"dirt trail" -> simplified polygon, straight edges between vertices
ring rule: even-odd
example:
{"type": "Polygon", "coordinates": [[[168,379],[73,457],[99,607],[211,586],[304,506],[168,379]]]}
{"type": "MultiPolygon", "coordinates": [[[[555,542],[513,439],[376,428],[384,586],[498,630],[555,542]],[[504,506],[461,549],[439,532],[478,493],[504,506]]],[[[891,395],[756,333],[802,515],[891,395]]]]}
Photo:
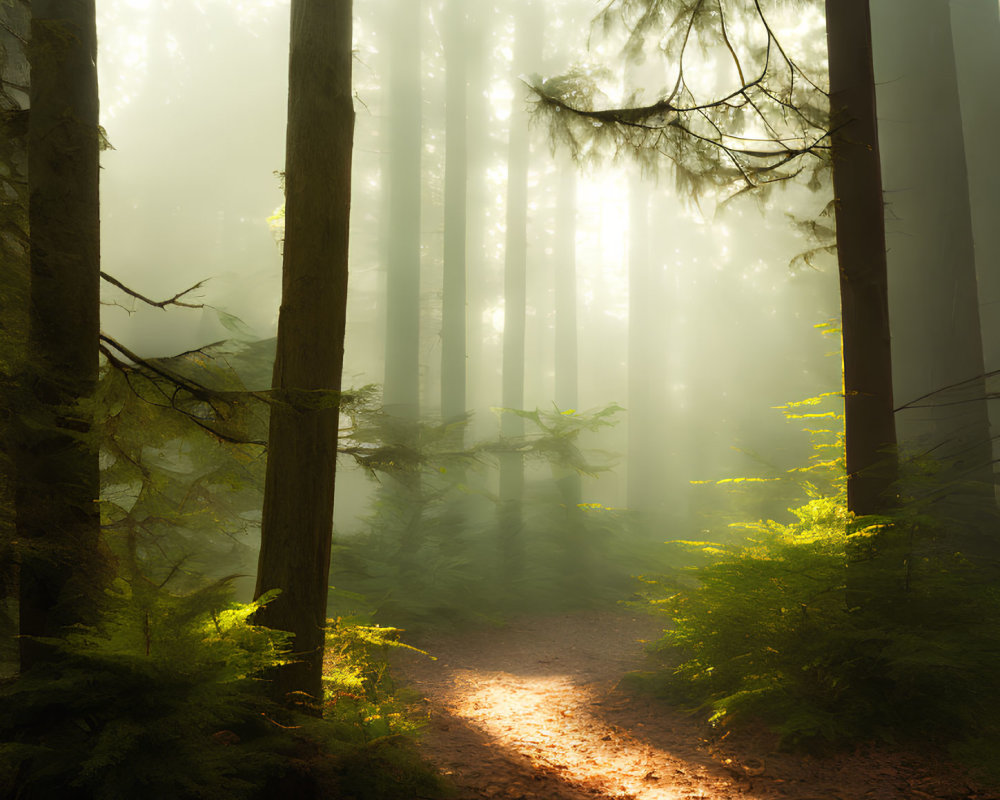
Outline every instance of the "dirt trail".
{"type": "Polygon", "coordinates": [[[620,686],[623,674],[644,665],[643,641],[657,638],[661,625],[649,617],[608,613],[584,613],[525,619],[502,628],[432,638],[419,643],[438,660],[410,655],[400,657],[395,668],[424,696],[430,723],[420,748],[452,780],[457,788],[456,800],[594,800],[599,797],[620,800],[899,800],[995,800],[997,795],[976,788],[958,773],[924,754],[889,752],[875,747],[823,759],[777,752],[769,735],[722,736],[711,731],[701,721],[620,686]]]}

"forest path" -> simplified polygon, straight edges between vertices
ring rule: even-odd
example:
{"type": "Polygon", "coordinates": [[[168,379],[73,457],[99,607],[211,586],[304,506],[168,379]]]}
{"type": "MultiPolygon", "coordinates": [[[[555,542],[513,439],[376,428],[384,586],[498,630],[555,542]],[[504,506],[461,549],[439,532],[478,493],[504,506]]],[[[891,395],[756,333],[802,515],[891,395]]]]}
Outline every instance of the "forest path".
{"type": "Polygon", "coordinates": [[[960,775],[924,754],[900,753],[875,748],[824,758],[777,752],[773,737],[766,735],[716,736],[702,721],[655,700],[623,689],[621,679],[626,672],[644,667],[643,640],[657,639],[663,623],[647,616],[606,612],[586,612],[515,620],[508,627],[429,637],[418,644],[437,659],[405,653],[394,659],[396,671],[424,697],[430,722],[421,742],[422,753],[455,783],[457,800],[689,800],[700,797],[709,800],[949,800],[996,797],[977,790],[960,775]]]}

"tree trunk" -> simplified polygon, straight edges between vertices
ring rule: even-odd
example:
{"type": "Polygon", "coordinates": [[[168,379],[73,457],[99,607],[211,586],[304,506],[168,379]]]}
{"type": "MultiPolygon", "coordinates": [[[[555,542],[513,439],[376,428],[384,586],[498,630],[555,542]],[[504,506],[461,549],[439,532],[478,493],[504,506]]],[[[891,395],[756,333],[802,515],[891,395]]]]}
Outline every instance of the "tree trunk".
{"type": "Polygon", "coordinates": [[[858,515],[880,513],[895,504],[892,486],[897,474],[884,220],[868,0],[826,0],[829,59],[835,199],[842,314],[848,507],[858,515]]]}
{"type": "Polygon", "coordinates": [[[559,169],[556,209],[554,251],[555,271],[554,301],[555,309],[555,381],[554,392],[556,406],[561,410],[575,409],[578,402],[578,354],[576,248],[576,223],[577,165],[564,153],[559,169]]]}
{"type": "Polygon", "coordinates": [[[390,169],[386,184],[389,195],[388,218],[387,309],[386,357],[383,401],[387,411],[397,416],[415,420],[419,413],[419,349],[421,181],[421,58],[420,50],[421,0],[396,0],[393,23],[388,111],[390,122],[388,145],[390,169]]]}
{"type": "MultiPolygon", "coordinates": [[[[515,50],[512,68],[515,91],[510,121],[507,186],[507,205],[504,280],[504,322],[502,368],[502,407],[521,410],[524,403],[524,365],[525,359],[528,165],[530,148],[527,112],[517,76],[537,61],[541,50],[541,6],[531,0],[524,0],[517,7],[515,26],[515,50]]],[[[500,548],[504,579],[516,578],[523,568],[522,511],[524,480],[523,458],[519,453],[505,453],[500,459],[499,499],[500,548]]],[[[502,416],[501,433],[505,439],[516,440],[524,434],[523,418],[509,413],[502,416]]]]}
{"type": "MultiPolygon", "coordinates": [[[[31,76],[28,139],[30,282],[27,382],[30,407],[21,411],[31,419],[21,430],[16,501],[17,530],[24,544],[20,573],[20,632],[23,637],[57,635],[63,627],[89,619],[94,610],[104,568],[99,546],[99,471],[97,450],[90,438],[92,411],[78,402],[91,399],[98,379],[100,248],[99,197],[99,112],[96,56],[95,1],[34,0],[29,53],[31,76]]],[[[28,638],[20,638],[22,671],[44,656],[42,646],[28,638]]]]}
{"type": "Polygon", "coordinates": [[[273,382],[277,402],[271,407],[269,441],[256,595],[278,588],[282,594],[259,612],[257,623],[293,633],[297,662],[281,668],[275,675],[275,691],[280,698],[299,691],[321,700],[339,412],[336,402],[341,385],[347,292],[352,145],[354,120],[351,75],[352,49],[352,0],[292,0],[286,171],[286,221],[281,304],[273,382]],[[314,403],[302,402],[308,392],[314,403]]]}
{"type": "Polygon", "coordinates": [[[466,240],[467,218],[467,112],[466,105],[465,3],[460,0],[447,0],[444,15],[444,47],[447,60],[446,79],[446,143],[444,219],[442,354],[441,380],[442,418],[446,423],[462,417],[466,411],[466,240]]]}
{"type": "Polygon", "coordinates": [[[0,195],[6,199],[0,206],[0,311],[0,406],[4,411],[0,415],[0,636],[16,633],[12,599],[17,595],[16,562],[15,484],[17,472],[15,467],[14,434],[17,428],[14,410],[17,406],[16,380],[24,368],[28,313],[27,168],[27,106],[28,67],[25,43],[30,33],[30,11],[25,2],[17,2],[7,8],[5,20],[11,31],[0,28],[0,181],[0,195]]]}
{"type": "Polygon", "coordinates": [[[467,169],[468,219],[466,249],[467,304],[467,409],[474,412],[470,427],[475,439],[490,435],[488,407],[494,404],[496,395],[488,389],[488,377],[496,371],[484,356],[484,341],[489,331],[483,321],[489,294],[486,249],[486,232],[489,226],[488,215],[493,206],[488,184],[488,170],[493,154],[491,106],[487,95],[489,80],[489,44],[488,28],[493,12],[491,3],[467,4],[469,14],[466,41],[468,90],[467,140],[468,162],[467,169]]]}
{"type": "Polygon", "coordinates": [[[658,323],[663,317],[662,297],[650,263],[649,188],[637,169],[629,178],[628,283],[629,297],[627,368],[628,423],[627,502],[629,510],[638,514],[647,521],[662,511],[666,472],[663,440],[658,436],[666,409],[663,398],[659,391],[665,359],[664,342],[658,323]]]}
{"type": "MultiPolygon", "coordinates": [[[[901,404],[917,401],[896,416],[900,442],[948,462],[946,476],[960,481],[945,500],[949,514],[970,522],[993,506],[992,460],[969,187],[949,4],[938,0],[879,0],[872,5],[875,68],[879,81],[881,163],[886,194],[890,313],[893,337],[894,392],[901,404]],[[927,114],[927,97],[934,97],[934,114],[927,114]]],[[[975,171],[989,168],[992,157],[981,164],[973,161],[975,171]]]]}
{"type": "MultiPolygon", "coordinates": [[[[996,133],[1000,126],[1000,92],[982,90],[983,80],[996,84],[1000,77],[1000,7],[995,0],[952,0],[953,46],[964,134],[966,163],[975,167],[967,170],[980,308],[984,311],[981,320],[985,370],[989,373],[1000,369],[1000,315],[994,311],[1000,307],[1000,271],[995,266],[1000,263],[1000,203],[1000,163],[993,155],[996,133]]],[[[1000,400],[992,399],[989,410],[994,437],[1000,427],[1000,400]]],[[[1000,439],[994,439],[993,459],[1000,458],[1000,439]]]]}
{"type": "MultiPolygon", "coordinates": [[[[554,396],[556,407],[563,411],[576,410],[578,403],[578,348],[576,252],[577,166],[568,155],[563,154],[559,170],[556,203],[554,247],[555,276],[554,287],[555,331],[554,362],[554,396]]],[[[562,544],[565,552],[563,570],[567,594],[576,592],[589,581],[592,560],[585,528],[585,516],[579,505],[583,502],[581,476],[577,471],[556,465],[554,469],[556,481],[565,510],[565,532],[562,538],[562,544]]]]}

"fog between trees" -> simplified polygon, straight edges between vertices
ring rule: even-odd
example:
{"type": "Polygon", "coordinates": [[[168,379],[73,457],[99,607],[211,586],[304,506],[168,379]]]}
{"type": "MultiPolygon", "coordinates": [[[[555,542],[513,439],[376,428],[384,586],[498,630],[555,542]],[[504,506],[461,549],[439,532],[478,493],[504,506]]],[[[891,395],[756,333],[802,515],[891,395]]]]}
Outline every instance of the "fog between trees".
{"type": "MultiPolygon", "coordinates": [[[[645,426],[628,451],[630,417],[595,445],[614,454],[615,470],[585,484],[584,500],[620,507],[632,500],[683,519],[698,494],[686,482],[765,470],[736,449],[758,454],[781,469],[805,457],[803,441],[772,406],[839,388],[837,343],[814,328],[837,317],[836,284],[829,257],[790,269],[796,255],[815,246],[790,225],[787,214],[809,219],[829,201],[829,188],[813,193],[794,185],[769,197],[762,215],[749,197],[717,213],[710,197],[697,204],[674,190],[667,165],[657,181],[623,160],[583,168],[577,180],[574,232],[557,231],[559,184],[571,168],[562,153],[552,154],[545,130],[533,126],[527,170],[526,289],[524,407],[549,409],[555,399],[555,276],[568,240],[575,244],[579,410],[614,402],[643,414],[645,426]],[[629,339],[629,311],[643,319],[629,339]],[[642,289],[630,293],[629,275],[642,289]]],[[[283,162],[287,29],[285,5],[220,3],[107,3],[100,4],[103,122],[115,149],[103,156],[104,269],[149,294],[166,296],[206,277],[204,301],[242,319],[255,339],[274,336],[281,260],[268,219],[282,203],[277,171],[283,162]]],[[[489,409],[501,405],[509,131],[529,105],[521,74],[556,74],[578,61],[620,62],[614,40],[589,55],[585,48],[592,2],[542,3],[543,49],[528,66],[514,70],[515,18],[525,3],[472,4],[465,49],[444,52],[442,4],[429,2],[401,36],[392,27],[400,19],[390,2],[357,3],[355,81],[357,90],[351,275],[344,385],[384,382],[386,339],[385,269],[392,250],[406,246],[414,266],[419,256],[419,337],[411,342],[417,360],[421,414],[436,415],[440,408],[442,265],[445,231],[445,70],[460,62],[467,73],[468,404],[478,437],[495,434],[498,422],[489,409]],[[391,211],[392,142],[417,149],[411,117],[419,112],[420,206],[391,211]],[[420,81],[407,66],[407,89],[392,94],[397,42],[420,47],[420,81]],[[419,254],[400,242],[407,228],[419,224],[419,254]]],[[[161,313],[137,307],[132,315],[106,306],[103,326],[145,355],[166,355],[230,336],[210,310],[161,313]]],[[[338,528],[348,533],[364,507],[357,502],[363,482],[342,474],[337,505],[338,528]]],[[[814,50],[822,44],[822,27],[813,27],[814,50]]]]}
{"type": "MultiPolygon", "coordinates": [[[[643,596],[675,618],[668,639],[695,655],[682,666],[725,716],[774,674],[776,697],[822,698],[809,714],[790,707],[789,736],[853,736],[902,709],[897,726],[940,685],[965,687],[927,708],[960,726],[992,670],[997,631],[968,623],[990,618],[998,551],[994,470],[997,168],[989,146],[999,121],[1000,13],[995,0],[834,0],[742,7],[734,0],[696,0],[675,20],[673,0],[621,0],[602,18],[592,2],[393,0],[354,3],[352,55],[350,3],[293,2],[290,44],[287,2],[109,0],[99,4],[104,150],[100,222],[92,2],[73,21],[47,16],[58,4],[35,3],[29,50],[22,4],[2,28],[3,250],[14,266],[4,276],[3,360],[2,543],[20,569],[0,571],[9,611],[14,575],[21,634],[77,621],[47,601],[106,595],[133,649],[147,657],[165,641],[156,603],[218,602],[235,572],[251,575],[260,549],[256,594],[272,604],[238,618],[292,631],[310,678],[284,686],[323,697],[324,637],[338,637],[341,611],[392,624],[492,621],[527,609],[564,610],[643,596]],[[332,566],[330,524],[338,412],[341,447],[332,566]],[[772,673],[744,660],[748,626],[768,628],[754,645],[772,673]],[[73,531],[108,538],[121,575],[102,586],[112,555],[73,531]],[[103,277],[102,334],[97,338],[97,285],[103,277]],[[73,595],[72,571],[93,585],[73,595]],[[639,587],[634,573],[663,570],[639,587]],[[55,79],[76,58],[75,79],[55,79]],[[840,714],[849,688],[855,711],[840,714]]],[[[22,636],[21,668],[32,668],[34,639],[22,636]]]]}
{"type": "MultiPolygon", "coordinates": [[[[666,517],[690,531],[702,528],[699,511],[721,502],[713,490],[689,482],[778,473],[808,458],[808,440],[773,407],[840,389],[838,339],[816,327],[839,324],[835,259],[820,249],[832,240],[803,235],[803,220],[831,230],[829,180],[813,191],[793,182],[760,198],[746,195],[721,208],[710,193],[696,200],[675,185],[668,163],[641,172],[626,155],[579,166],[575,189],[565,182],[574,169],[540,125],[532,125],[526,166],[523,409],[552,409],[560,376],[576,371],[575,409],[620,403],[622,423],[589,442],[614,469],[584,481],[582,500],[666,517]],[[559,329],[575,311],[576,364],[559,329]]],[[[345,387],[386,382],[386,353],[408,371],[414,388],[395,389],[392,367],[386,392],[418,397],[419,414],[433,419],[441,410],[443,271],[447,238],[464,217],[466,272],[466,408],[473,412],[470,440],[495,436],[500,428],[492,407],[516,405],[503,392],[505,314],[505,268],[518,245],[509,236],[511,141],[532,105],[522,77],[556,75],[579,63],[610,71],[600,80],[610,105],[638,87],[647,101],[663,88],[670,66],[654,61],[625,65],[618,38],[595,33],[587,52],[593,2],[468,3],[466,29],[446,47],[446,3],[376,1],[355,4],[356,127],[345,387]],[[448,162],[447,77],[449,69],[465,73],[465,155],[448,162]],[[448,200],[446,162],[466,170],[464,205],[448,200]],[[538,45],[524,43],[516,20],[528,12],[538,45]],[[386,278],[391,263],[410,281],[409,290],[386,278]]],[[[100,3],[103,121],[115,150],[103,154],[103,269],[150,294],[167,296],[205,277],[204,301],[241,321],[240,335],[261,340],[274,335],[279,289],[280,182],[274,173],[283,163],[287,44],[286,3],[144,2],[100,3]]],[[[982,337],[987,362],[978,362],[975,288],[985,331],[995,325],[994,239],[987,134],[1000,116],[995,94],[979,88],[997,66],[988,43],[997,26],[992,2],[953,2],[955,48],[940,34],[943,11],[900,14],[897,2],[872,4],[886,189],[897,405],[997,366],[993,335],[982,337]],[[900,24],[934,45],[913,49],[900,24]],[[926,114],[927,92],[941,100],[926,114]]],[[[129,314],[108,305],[102,325],[146,355],[164,355],[232,336],[213,310],[160,312],[139,307],[129,314]]],[[[779,15],[779,35],[810,74],[825,80],[825,40],[820,6],[806,4],[807,12],[779,15]]],[[[338,487],[337,528],[349,534],[367,509],[368,479],[343,464],[338,487]]],[[[900,416],[904,439],[922,440],[933,428],[925,408],[900,416]]],[[[709,53],[699,86],[730,80],[709,53]]],[[[964,417],[954,423],[982,442],[985,418],[976,423],[964,417]]]]}

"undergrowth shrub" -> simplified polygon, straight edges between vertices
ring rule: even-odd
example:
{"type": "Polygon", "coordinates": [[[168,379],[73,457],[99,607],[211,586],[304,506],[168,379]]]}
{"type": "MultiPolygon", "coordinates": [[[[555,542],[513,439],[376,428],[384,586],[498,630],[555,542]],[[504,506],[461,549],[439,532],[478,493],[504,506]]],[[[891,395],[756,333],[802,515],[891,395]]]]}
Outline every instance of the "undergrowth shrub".
{"type": "Polygon", "coordinates": [[[778,478],[806,495],[789,509],[789,518],[732,525],[714,541],[669,542],[680,567],[669,575],[644,579],[646,603],[671,620],[656,648],[666,659],[663,671],[645,678],[670,698],[706,710],[713,725],[720,726],[752,718],[765,720],[790,744],[844,743],[876,737],[895,739],[913,737],[951,744],[969,754],[1000,751],[1000,671],[1000,583],[997,563],[970,545],[991,541],[999,525],[991,502],[981,504],[979,517],[954,518],[955,498],[992,497],[992,492],[949,480],[947,466],[924,459],[904,459],[898,507],[890,516],[856,518],[847,510],[841,414],[823,410],[824,397],[784,406],[785,416],[804,423],[814,443],[812,463],[778,478]]]}
{"type": "Polygon", "coordinates": [[[0,686],[0,797],[23,800],[59,798],[89,800],[194,800],[261,800],[276,796],[358,798],[406,798],[435,795],[436,778],[419,760],[404,735],[414,729],[388,691],[388,678],[375,655],[391,643],[393,632],[342,624],[329,631],[328,698],[323,719],[278,706],[268,698],[264,674],[287,659],[288,635],[249,624],[252,613],[267,599],[244,605],[231,603],[229,586],[223,581],[182,597],[135,586],[120,578],[111,586],[101,625],[92,629],[78,629],[59,639],[45,640],[57,653],[40,666],[0,686]]]}
{"type": "Polygon", "coordinates": [[[672,545],[700,557],[701,563],[671,578],[646,579],[647,601],[673,621],[657,648],[680,660],[657,679],[661,689],[674,699],[708,709],[716,726],[751,716],[767,721],[789,742],[842,742],[873,737],[917,737],[948,741],[997,734],[1000,640],[1000,589],[987,566],[935,545],[936,533],[925,518],[921,526],[905,511],[885,519],[855,519],[848,513],[843,495],[815,496],[795,510],[791,523],[769,521],[743,526],[745,537],[728,543],[676,542],[672,545]]]}

